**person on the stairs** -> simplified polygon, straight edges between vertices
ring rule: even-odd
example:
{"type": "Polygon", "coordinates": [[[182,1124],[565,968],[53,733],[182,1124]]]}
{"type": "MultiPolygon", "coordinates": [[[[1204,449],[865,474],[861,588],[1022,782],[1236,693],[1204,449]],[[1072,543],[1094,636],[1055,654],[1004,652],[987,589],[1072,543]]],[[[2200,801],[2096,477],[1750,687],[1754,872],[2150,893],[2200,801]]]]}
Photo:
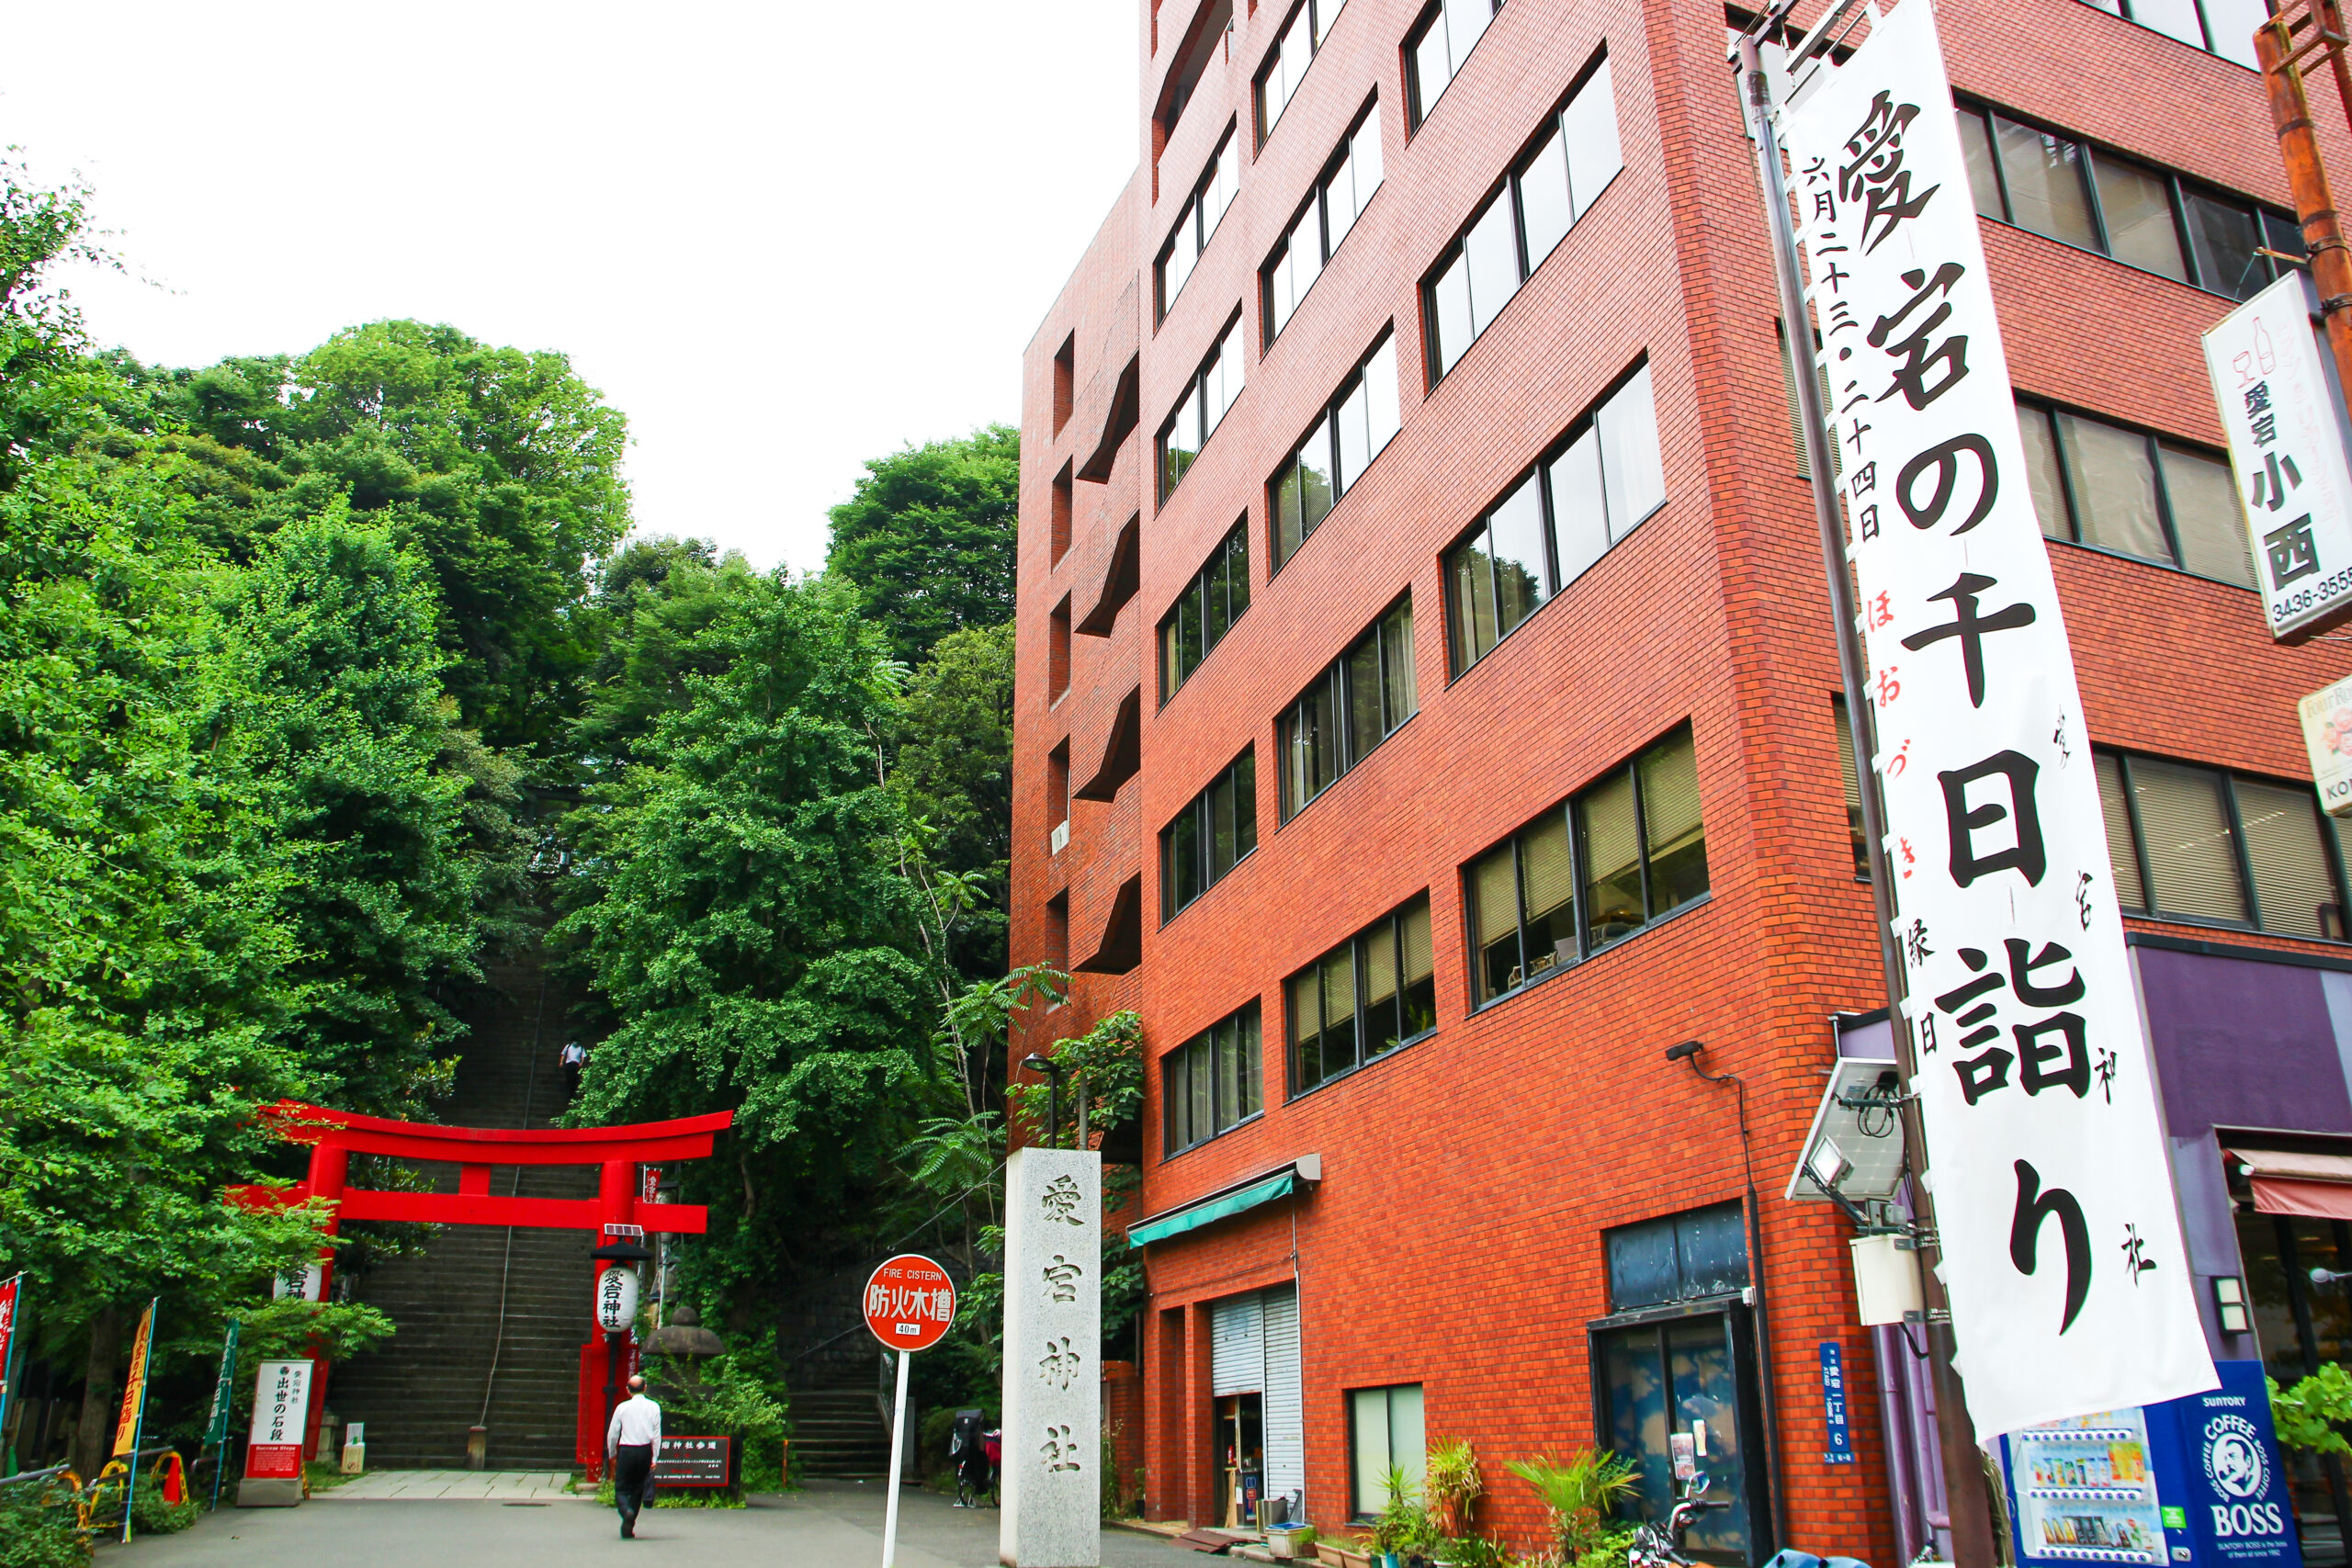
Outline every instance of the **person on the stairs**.
{"type": "Polygon", "coordinates": [[[588,1059],[587,1049],[575,1040],[567,1043],[561,1049],[560,1060],[565,1075],[568,1100],[577,1098],[582,1073],[588,1059]]]}
{"type": "Polygon", "coordinates": [[[616,1503],[620,1516],[620,1538],[635,1539],[635,1523],[641,1508],[651,1500],[653,1462],[661,1442],[662,1413],[660,1405],[646,1394],[643,1375],[632,1375],[628,1382],[630,1396],[616,1405],[607,1431],[607,1461],[614,1480],[616,1503]]]}

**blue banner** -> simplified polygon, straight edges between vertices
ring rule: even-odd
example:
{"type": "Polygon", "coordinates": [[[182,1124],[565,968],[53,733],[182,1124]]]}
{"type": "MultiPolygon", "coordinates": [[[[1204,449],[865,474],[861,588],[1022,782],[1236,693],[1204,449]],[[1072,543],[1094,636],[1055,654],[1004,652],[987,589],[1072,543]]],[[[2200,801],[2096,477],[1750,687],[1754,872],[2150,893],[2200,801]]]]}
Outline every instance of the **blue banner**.
{"type": "Polygon", "coordinates": [[[1826,1463],[1850,1464],[1857,1462],[1850,1434],[1847,1393],[1840,1342],[1834,1339],[1820,1342],[1819,1352],[1827,1446],[1823,1457],[1826,1463]]]}

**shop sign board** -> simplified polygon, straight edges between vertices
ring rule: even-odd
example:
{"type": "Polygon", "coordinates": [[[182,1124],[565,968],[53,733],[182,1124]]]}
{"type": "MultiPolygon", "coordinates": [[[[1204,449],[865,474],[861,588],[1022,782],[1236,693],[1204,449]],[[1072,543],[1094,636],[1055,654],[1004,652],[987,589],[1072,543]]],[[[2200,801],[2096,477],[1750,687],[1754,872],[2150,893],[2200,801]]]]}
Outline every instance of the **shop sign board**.
{"type": "Polygon", "coordinates": [[[2331,816],[2352,815],[2352,676],[2299,699],[2299,715],[2320,806],[2331,816]]]}
{"type": "Polygon", "coordinates": [[[2116,897],[2086,721],[2060,603],[2033,502],[1974,206],[1930,0],[1902,0],[1842,66],[1824,66],[1782,119],[1842,466],[1838,479],[1859,594],[1894,900],[1931,1181],[1966,1404],[1985,1436],[2088,1410],[2153,1403],[2213,1387],[2116,897]]]}
{"type": "Polygon", "coordinates": [[[2333,358],[2312,324],[2319,302],[2309,274],[2290,268],[2288,274],[2229,313],[2202,336],[2206,360],[2227,441],[2267,625],[2275,639],[2297,643],[2352,617],[2352,468],[2347,468],[2344,416],[2331,374],[2333,358]]]}

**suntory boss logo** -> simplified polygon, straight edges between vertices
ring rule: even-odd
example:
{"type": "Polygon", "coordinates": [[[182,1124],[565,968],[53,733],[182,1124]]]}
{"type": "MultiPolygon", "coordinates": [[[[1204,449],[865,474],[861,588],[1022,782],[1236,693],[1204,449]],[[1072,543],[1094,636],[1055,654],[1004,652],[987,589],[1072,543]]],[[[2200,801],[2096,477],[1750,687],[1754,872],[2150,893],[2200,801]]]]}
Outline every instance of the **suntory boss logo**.
{"type": "Polygon", "coordinates": [[[2218,1495],[2239,1501],[2211,1504],[2213,1533],[2217,1539],[2285,1534],[2287,1524],[2278,1504],[2265,1501],[2271,1480],[2257,1428],[2243,1416],[2221,1415],[2209,1420],[2204,1429],[2202,1461],[2208,1477],[2218,1495]]]}

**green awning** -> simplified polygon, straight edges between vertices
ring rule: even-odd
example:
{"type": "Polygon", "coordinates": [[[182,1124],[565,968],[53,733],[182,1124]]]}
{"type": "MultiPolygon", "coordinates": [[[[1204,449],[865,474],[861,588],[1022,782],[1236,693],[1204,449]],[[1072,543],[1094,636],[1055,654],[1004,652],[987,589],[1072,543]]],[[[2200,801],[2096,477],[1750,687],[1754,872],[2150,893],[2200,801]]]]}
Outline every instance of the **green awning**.
{"type": "Polygon", "coordinates": [[[1291,1168],[1267,1179],[1135,1224],[1128,1232],[1129,1242],[1137,1247],[1175,1236],[1290,1194],[1294,1190],[1298,1173],[1291,1168]]]}

